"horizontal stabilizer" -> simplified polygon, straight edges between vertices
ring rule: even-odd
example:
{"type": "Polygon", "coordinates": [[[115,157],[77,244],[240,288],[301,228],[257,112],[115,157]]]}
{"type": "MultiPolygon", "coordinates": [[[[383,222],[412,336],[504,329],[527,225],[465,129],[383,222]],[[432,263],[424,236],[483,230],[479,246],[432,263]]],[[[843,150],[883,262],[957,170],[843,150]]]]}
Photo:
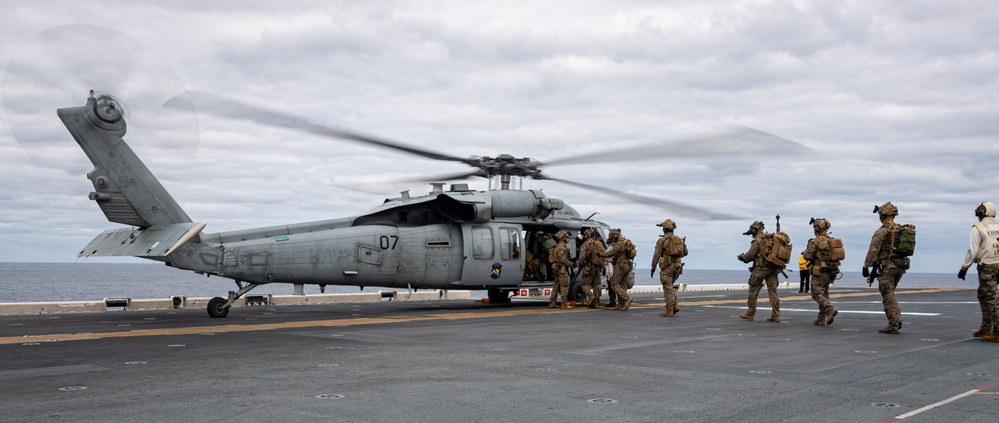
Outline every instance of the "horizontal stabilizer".
{"type": "Polygon", "coordinates": [[[185,243],[197,236],[206,225],[205,221],[173,224],[158,225],[143,229],[113,229],[105,231],[93,240],[80,252],[79,256],[118,256],[159,257],[168,255],[185,243]]]}

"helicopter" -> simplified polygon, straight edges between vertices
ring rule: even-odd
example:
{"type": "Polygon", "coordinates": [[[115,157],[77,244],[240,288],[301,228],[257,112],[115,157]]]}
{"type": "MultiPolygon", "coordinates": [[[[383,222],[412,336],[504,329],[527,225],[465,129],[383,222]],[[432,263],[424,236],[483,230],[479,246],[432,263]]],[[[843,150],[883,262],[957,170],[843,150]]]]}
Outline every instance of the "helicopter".
{"type": "MultiPolygon", "coordinates": [[[[356,132],[312,123],[300,118],[200,92],[188,91],[171,99],[165,106],[181,108],[194,104],[197,112],[261,123],[391,149],[432,159],[462,163],[474,168],[467,172],[430,179],[434,181],[480,177],[499,181],[497,189],[471,190],[467,184],[434,182],[428,195],[411,195],[407,190],[358,216],[215,233],[202,232],[208,223],[192,220],[123,139],[127,127],[120,102],[114,95],[95,95],[93,89],[83,106],[57,109],[58,116],[95,167],[86,175],[95,188],[89,195],[109,220],[129,227],[105,230],[80,251],[79,256],[130,256],[162,262],[167,266],[234,280],[237,290],[210,300],[207,309],[211,318],[225,318],[235,301],[261,285],[276,283],[424,289],[486,289],[490,303],[508,303],[520,288],[552,287],[552,282],[529,270],[529,256],[547,258],[547,254],[536,249],[543,237],[561,231],[570,232],[570,251],[575,251],[576,237],[587,229],[606,240],[611,226],[582,215],[563,201],[533,189],[510,189],[513,179],[551,180],[708,220],[732,219],[736,217],[674,202],[547,176],[542,166],[624,160],[644,154],[644,148],[620,149],[613,153],[592,153],[549,162],[509,155],[458,157],[356,132]]],[[[800,150],[808,147],[761,131],[741,127],[723,136],[710,139],[711,151],[704,151],[705,139],[695,138],[674,144],[671,149],[677,156],[717,155],[800,150]]],[[[582,289],[573,287],[574,296],[581,295],[582,289]]]]}

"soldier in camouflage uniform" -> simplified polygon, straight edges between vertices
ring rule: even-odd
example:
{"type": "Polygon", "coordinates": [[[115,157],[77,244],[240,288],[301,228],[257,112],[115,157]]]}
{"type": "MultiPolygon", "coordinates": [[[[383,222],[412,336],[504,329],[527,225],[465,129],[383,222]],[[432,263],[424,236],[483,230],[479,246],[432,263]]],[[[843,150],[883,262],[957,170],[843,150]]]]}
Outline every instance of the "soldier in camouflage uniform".
{"type": "Polygon", "coordinates": [[[901,278],[909,267],[909,259],[905,257],[893,257],[891,250],[891,233],[895,225],[894,220],[898,213],[898,209],[889,202],[873,210],[879,215],[882,226],[876,230],[872,238],[862,271],[863,276],[867,278],[870,274],[869,268],[876,264],[880,266],[881,272],[878,277],[879,291],[883,299],[883,306],[888,322],[888,326],[878,332],[888,334],[898,334],[902,324],[901,311],[895,297],[895,290],[901,278]]]}
{"type": "Polygon", "coordinates": [[[627,278],[632,269],[631,260],[628,253],[634,246],[631,241],[622,236],[620,229],[612,229],[608,238],[610,246],[607,250],[598,256],[605,258],[611,258],[613,265],[613,273],[608,282],[610,289],[617,295],[617,310],[627,310],[630,306],[633,300],[627,293],[627,278]]]}
{"type": "Polygon", "coordinates": [[[760,246],[763,235],[764,223],[759,221],[752,223],[748,231],[743,234],[753,236],[749,250],[745,253],[739,254],[737,258],[744,263],[753,263],[749,280],[748,308],[747,312],[739,315],[739,317],[752,322],[757,308],[757,298],[765,280],[767,286],[769,299],[773,314],[766,321],[771,322],[779,322],[780,310],[780,301],[777,289],[777,275],[781,270],[773,265],[760,254],[760,246]]]}
{"type": "Polygon", "coordinates": [[[832,226],[827,219],[812,219],[812,224],[815,237],[810,239],[805,250],[802,255],[810,264],[808,269],[811,273],[811,296],[819,307],[818,317],[812,324],[820,326],[831,325],[838,312],[830,303],[828,291],[830,286],[839,272],[837,262],[828,261],[829,238],[828,229],[832,226]]]}
{"type": "Polygon", "coordinates": [[[599,304],[601,293],[601,276],[604,270],[605,260],[598,255],[604,251],[604,245],[596,237],[593,229],[586,229],[584,232],[584,241],[581,246],[578,259],[578,263],[582,272],[582,279],[581,283],[588,296],[589,300],[586,304],[588,308],[596,308],[599,304]]]}
{"type": "Polygon", "coordinates": [[[570,255],[567,245],[570,236],[567,232],[561,231],[556,234],[557,244],[550,252],[553,272],[555,276],[554,283],[550,297],[549,308],[556,308],[557,295],[561,295],[562,298],[561,309],[574,308],[568,301],[569,276],[569,269],[574,263],[569,259],[570,255]]]}
{"type": "Polygon", "coordinates": [[[982,313],[982,322],[979,330],[972,334],[976,337],[980,337],[983,342],[999,342],[999,295],[997,295],[997,275],[999,275],[999,222],[995,221],[996,207],[992,202],[983,202],[976,209],[975,213],[980,223],[973,226],[970,235],[970,245],[958,276],[962,281],[971,265],[976,262],[979,281],[979,287],[977,293],[982,313]]]}
{"type": "Polygon", "coordinates": [[[654,276],[656,267],[660,268],[660,280],[663,288],[665,305],[666,310],[659,314],[664,317],[672,317],[679,309],[674,288],[674,283],[681,273],[683,264],[681,258],[687,254],[687,249],[682,239],[675,235],[676,224],[672,220],[668,219],[657,225],[662,227],[663,235],[657,241],[654,250],[650,277],[654,276]],[[672,243],[678,243],[682,245],[681,254],[669,255],[667,247],[672,243]]]}

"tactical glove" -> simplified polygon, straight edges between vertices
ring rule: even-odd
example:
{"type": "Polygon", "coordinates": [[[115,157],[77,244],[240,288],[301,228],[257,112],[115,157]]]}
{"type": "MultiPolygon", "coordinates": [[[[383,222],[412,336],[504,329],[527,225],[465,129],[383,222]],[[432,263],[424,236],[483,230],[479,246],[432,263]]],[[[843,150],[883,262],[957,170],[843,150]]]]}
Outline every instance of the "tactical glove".
{"type": "Polygon", "coordinates": [[[650,273],[650,277],[654,277],[655,273],[655,269],[653,269],[655,268],[651,269],[650,273]]]}
{"type": "Polygon", "coordinates": [[[863,267],[862,272],[862,276],[866,278],[870,276],[870,273],[868,268],[867,267],[863,267]]]}
{"type": "Polygon", "coordinates": [[[958,278],[962,280],[966,280],[965,279],[968,269],[966,268],[961,268],[959,272],[958,273],[958,278]]]}

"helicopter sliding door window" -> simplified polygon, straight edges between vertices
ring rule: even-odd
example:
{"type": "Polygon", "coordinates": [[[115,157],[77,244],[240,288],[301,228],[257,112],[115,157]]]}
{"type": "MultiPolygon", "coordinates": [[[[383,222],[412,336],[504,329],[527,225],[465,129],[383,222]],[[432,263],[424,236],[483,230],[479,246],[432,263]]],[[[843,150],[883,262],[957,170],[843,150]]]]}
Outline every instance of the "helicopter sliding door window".
{"type": "Polygon", "coordinates": [[[521,254],[520,229],[512,227],[500,228],[501,250],[501,258],[503,259],[510,260],[519,259],[521,254]]]}
{"type": "Polygon", "coordinates": [[[485,226],[473,226],[472,229],[473,253],[473,257],[477,259],[492,259],[494,256],[494,244],[492,228],[485,226]]]}

